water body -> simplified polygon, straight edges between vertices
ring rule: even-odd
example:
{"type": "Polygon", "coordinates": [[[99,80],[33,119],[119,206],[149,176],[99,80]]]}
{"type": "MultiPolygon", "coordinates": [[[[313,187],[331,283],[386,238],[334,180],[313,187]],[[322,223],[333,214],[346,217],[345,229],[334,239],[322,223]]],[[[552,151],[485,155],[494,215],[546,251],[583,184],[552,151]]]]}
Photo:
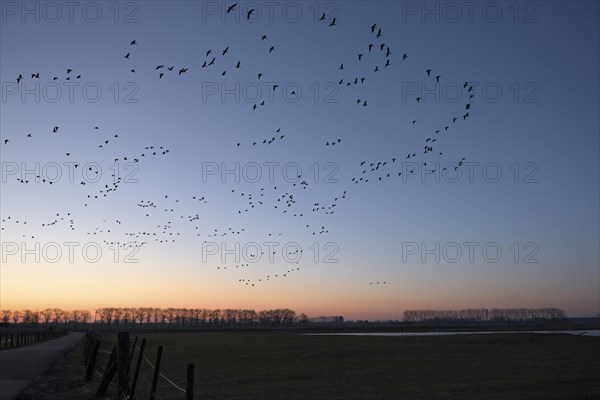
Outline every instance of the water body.
{"type": "Polygon", "coordinates": [[[485,334],[499,334],[522,333],[549,334],[566,334],[582,336],[600,337],[600,330],[589,330],[585,331],[484,331],[462,332],[381,332],[371,332],[349,333],[307,333],[303,335],[343,336],[402,336],[406,337],[421,336],[443,336],[462,335],[485,334]]]}

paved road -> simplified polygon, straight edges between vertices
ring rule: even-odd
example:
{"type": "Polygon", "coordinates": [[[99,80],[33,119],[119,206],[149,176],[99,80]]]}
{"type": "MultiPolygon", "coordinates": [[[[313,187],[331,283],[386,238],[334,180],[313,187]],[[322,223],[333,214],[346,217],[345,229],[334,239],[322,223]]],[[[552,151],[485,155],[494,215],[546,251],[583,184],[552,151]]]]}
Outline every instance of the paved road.
{"type": "Polygon", "coordinates": [[[4,350],[0,351],[0,400],[12,400],[17,398],[18,394],[28,386],[35,377],[49,368],[54,360],[62,354],[74,346],[84,334],[82,333],[71,333],[65,336],[48,341],[19,348],[4,350]]]}

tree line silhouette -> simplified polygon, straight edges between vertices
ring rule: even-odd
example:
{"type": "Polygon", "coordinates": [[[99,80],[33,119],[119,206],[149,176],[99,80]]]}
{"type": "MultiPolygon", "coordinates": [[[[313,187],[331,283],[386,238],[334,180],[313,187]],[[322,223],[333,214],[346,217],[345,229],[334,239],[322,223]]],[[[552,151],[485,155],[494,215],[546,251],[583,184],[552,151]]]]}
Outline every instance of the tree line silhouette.
{"type": "MultiPolygon", "coordinates": [[[[289,308],[258,311],[246,309],[207,309],[132,307],[106,307],[94,310],[93,317],[91,312],[87,310],[76,310],[68,311],[57,308],[50,308],[40,311],[30,309],[19,311],[4,310],[0,311],[1,319],[3,323],[21,324],[34,326],[40,324],[84,324],[92,322],[103,325],[124,327],[147,324],[158,324],[179,327],[191,327],[212,326],[217,327],[266,325],[271,326],[289,326],[295,323],[305,324],[310,321],[307,315],[303,313],[298,315],[289,308]]],[[[344,321],[342,317],[332,317],[330,318],[344,321]]]]}
{"type": "Polygon", "coordinates": [[[5,324],[11,323],[15,324],[20,323],[25,325],[52,324],[65,324],[74,322],[77,323],[86,323],[91,322],[91,313],[87,310],[74,310],[68,311],[57,308],[48,308],[41,311],[26,309],[21,311],[17,310],[13,311],[9,310],[0,310],[0,320],[5,324]]]}
{"type": "MultiPolygon", "coordinates": [[[[153,324],[174,327],[233,327],[256,326],[284,327],[298,324],[302,325],[312,323],[344,323],[344,316],[339,316],[310,318],[304,313],[299,314],[288,308],[257,311],[249,309],[166,308],[138,307],[107,307],[94,310],[94,314],[87,310],[63,310],[59,308],[48,308],[41,311],[27,309],[19,311],[0,310],[1,322],[31,326],[57,324],[83,324],[92,323],[113,327],[130,327],[153,324]]],[[[470,308],[458,310],[406,310],[403,315],[403,321],[408,323],[435,321],[462,322],[500,322],[550,320],[563,319],[567,317],[563,310],[556,308],[470,308]]]]}
{"type": "Polygon", "coordinates": [[[135,324],[165,324],[180,327],[209,326],[251,326],[255,325],[288,326],[296,322],[309,322],[308,317],[304,314],[297,315],[295,311],[288,308],[258,311],[247,309],[229,309],[183,308],[161,308],[142,307],[138,308],[101,308],[97,310],[98,322],[109,325],[116,324],[130,325],[135,324]]]}
{"type": "Polygon", "coordinates": [[[497,322],[520,321],[546,320],[565,319],[567,314],[562,310],[557,308],[506,308],[502,309],[496,308],[491,309],[483,308],[453,310],[408,310],[404,312],[403,318],[405,322],[447,321],[480,322],[497,322]]]}

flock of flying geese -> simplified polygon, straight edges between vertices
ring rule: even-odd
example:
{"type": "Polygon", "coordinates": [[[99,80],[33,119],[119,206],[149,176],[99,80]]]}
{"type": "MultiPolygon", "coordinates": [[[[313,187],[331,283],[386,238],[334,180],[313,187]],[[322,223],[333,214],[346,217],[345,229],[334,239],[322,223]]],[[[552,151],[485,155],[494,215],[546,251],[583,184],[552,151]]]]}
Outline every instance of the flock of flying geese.
{"type": "MultiPolygon", "coordinates": [[[[129,241],[125,244],[110,239],[111,228],[101,225],[86,234],[90,236],[103,237],[104,243],[128,248],[140,248],[150,243],[174,243],[182,234],[173,227],[177,217],[193,227],[197,237],[205,238],[204,242],[218,238],[233,237],[247,233],[247,228],[214,228],[204,231],[200,215],[185,213],[185,208],[208,204],[206,194],[187,197],[182,201],[165,195],[160,199],[143,199],[136,204],[144,218],[152,219],[166,215],[167,219],[158,224],[151,230],[143,230],[124,232],[129,241]]],[[[296,182],[289,187],[278,186],[261,187],[256,192],[233,190],[229,193],[240,202],[237,214],[251,213],[262,208],[303,219],[310,214],[333,215],[340,201],[346,198],[347,190],[327,201],[315,201],[305,206],[297,203],[300,196],[297,192],[309,188],[309,182],[298,175],[296,182]]],[[[381,181],[403,174],[396,167],[401,159],[412,159],[435,155],[441,156],[440,145],[455,125],[467,120],[472,109],[473,86],[465,82],[463,88],[469,92],[469,102],[464,105],[464,114],[451,115],[424,140],[422,148],[390,159],[360,162],[360,174],[350,181],[355,184],[381,181]]],[[[349,61],[340,63],[338,86],[350,91],[354,86],[365,85],[373,75],[391,69],[393,51],[383,40],[383,31],[376,23],[369,27],[372,42],[356,54],[351,66],[363,68],[364,74],[347,76],[349,61]]],[[[242,68],[242,61],[231,57],[230,46],[221,50],[207,49],[200,69],[217,68],[217,65],[226,65],[220,74],[224,78],[232,71],[242,68]]],[[[139,163],[151,157],[167,156],[171,150],[163,146],[147,145],[137,153],[113,157],[115,161],[139,163]]],[[[94,126],[90,134],[98,138],[95,146],[103,151],[117,152],[120,135],[116,133],[103,133],[99,126],[94,126]]],[[[84,207],[93,201],[105,198],[121,188],[122,178],[113,176],[111,182],[86,195],[84,207]]],[[[240,148],[260,146],[269,146],[286,138],[280,127],[270,134],[255,140],[236,142],[235,147],[240,148]]],[[[301,269],[297,267],[289,269],[284,273],[268,274],[258,279],[239,278],[238,283],[253,287],[271,280],[280,279],[292,275],[301,269]]],[[[166,79],[169,75],[181,76],[189,72],[189,67],[160,64],[154,67],[159,80],[166,79]]],[[[40,227],[46,229],[66,224],[75,232],[75,221],[69,212],[63,215],[58,212],[52,221],[41,223],[40,227]]],[[[134,48],[138,46],[138,42],[132,39],[129,43],[130,50],[122,56],[130,66],[130,73],[136,73],[134,48]]],[[[329,230],[320,222],[317,228],[303,222],[305,229],[314,236],[328,234],[329,230]]],[[[9,216],[1,220],[3,232],[10,224],[33,226],[9,216]]],[[[260,37],[267,55],[275,52],[275,46],[269,42],[269,36],[265,34],[260,37]]],[[[429,68],[424,71],[424,76],[438,83],[443,79],[440,73],[429,68]]],[[[37,175],[35,180],[16,179],[22,184],[43,183],[53,184],[37,175]]],[[[328,19],[324,13],[318,21],[334,28],[337,24],[336,18],[328,19]]],[[[65,80],[81,79],[82,75],[73,73],[72,68],[67,68],[65,80]]],[[[325,140],[325,146],[340,146],[343,138],[325,140]]],[[[356,98],[356,105],[366,107],[370,104],[366,98],[356,98]]],[[[58,125],[49,129],[51,135],[60,135],[61,129],[58,125]]],[[[229,269],[238,270],[249,267],[249,263],[240,263],[229,269]]],[[[371,281],[369,286],[386,285],[387,281],[371,281]]],[[[235,12],[238,3],[227,7],[227,13],[235,12]]],[[[33,79],[41,79],[42,75],[38,72],[28,75],[33,79]]],[[[253,17],[254,9],[249,9],[246,14],[248,21],[253,17]]],[[[22,73],[15,78],[18,84],[26,79],[22,73]]],[[[252,105],[253,110],[265,105],[264,101],[252,105]]],[[[33,139],[32,133],[25,133],[23,140],[33,139]]],[[[455,165],[458,169],[465,160],[463,156],[455,165]]],[[[409,57],[404,52],[400,58],[404,63],[409,57]]],[[[71,150],[64,154],[70,158],[75,152],[71,150]]],[[[257,71],[256,75],[259,80],[265,75],[257,71]]],[[[5,146],[10,143],[11,139],[2,139],[5,146]]],[[[415,125],[418,120],[410,120],[408,125],[415,125]]],[[[219,270],[226,270],[228,266],[217,266],[219,270]]],[[[415,103],[424,104],[418,96],[415,103]]],[[[80,181],[81,186],[86,186],[86,181],[80,181]]],[[[268,233],[269,237],[282,234],[268,233]]],[[[104,219],[102,224],[112,224],[104,219]]],[[[115,220],[116,225],[121,225],[121,221],[115,220]]],[[[22,237],[34,238],[35,234],[22,237]]],[[[288,256],[297,256],[292,251],[288,256]]],[[[90,173],[97,172],[90,167],[90,173]]],[[[54,75],[53,81],[60,79],[54,75]]],[[[259,254],[251,254],[252,259],[259,254]]],[[[279,89],[276,84],[272,90],[279,89]]]]}

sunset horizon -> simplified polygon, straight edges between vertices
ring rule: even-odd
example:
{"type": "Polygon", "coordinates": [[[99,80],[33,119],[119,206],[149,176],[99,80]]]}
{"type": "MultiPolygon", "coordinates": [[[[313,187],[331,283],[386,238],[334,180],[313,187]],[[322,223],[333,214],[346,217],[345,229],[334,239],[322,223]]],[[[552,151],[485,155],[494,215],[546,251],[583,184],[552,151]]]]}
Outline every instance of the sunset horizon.
{"type": "Polygon", "coordinates": [[[397,318],[405,309],[485,307],[560,307],[570,316],[600,315],[600,190],[598,98],[590,88],[598,88],[597,22],[592,17],[598,6],[573,7],[560,3],[499,8],[495,2],[453,15],[453,6],[385,2],[244,4],[231,8],[225,2],[126,3],[63,6],[2,2],[2,106],[0,111],[2,183],[0,198],[1,231],[0,308],[96,308],[107,304],[260,308],[286,306],[315,315],[335,313],[355,318],[397,318]],[[582,76],[585,84],[555,77],[582,76]]]}

